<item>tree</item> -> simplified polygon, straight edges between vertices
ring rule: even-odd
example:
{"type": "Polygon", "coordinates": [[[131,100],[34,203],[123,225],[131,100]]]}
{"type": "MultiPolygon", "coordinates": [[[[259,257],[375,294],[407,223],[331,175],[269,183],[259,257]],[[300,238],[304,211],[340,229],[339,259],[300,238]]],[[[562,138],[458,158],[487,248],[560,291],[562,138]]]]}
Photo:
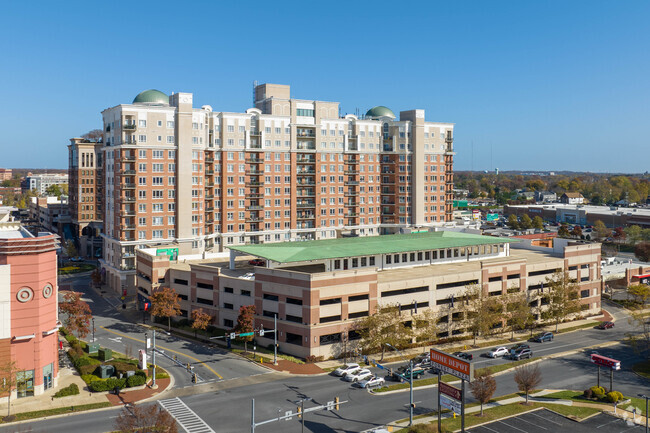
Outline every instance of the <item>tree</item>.
{"type": "Polygon", "coordinates": [[[511,229],[516,230],[519,228],[519,224],[517,216],[514,214],[510,214],[509,218],[508,216],[507,224],[511,229]]]}
{"type": "Polygon", "coordinates": [[[67,194],[67,185],[63,185],[53,184],[47,187],[45,191],[45,195],[48,196],[55,196],[59,199],[63,194],[67,194]]]}
{"type": "Polygon", "coordinates": [[[503,307],[495,297],[491,297],[485,294],[478,284],[468,285],[464,293],[463,299],[459,307],[465,317],[465,322],[467,326],[467,330],[472,333],[474,340],[474,345],[476,345],[476,339],[478,335],[485,336],[491,334],[494,330],[496,325],[501,322],[503,307]]]}
{"type": "Polygon", "coordinates": [[[509,326],[512,333],[511,339],[514,339],[514,332],[523,330],[529,327],[534,321],[534,317],[533,315],[525,293],[521,292],[514,292],[504,298],[506,305],[505,312],[506,310],[507,323],[509,326]]]}
{"type": "Polygon", "coordinates": [[[626,234],[623,228],[621,227],[616,227],[614,230],[613,238],[619,242],[624,242],[626,239],[626,234]]]}
{"type": "Polygon", "coordinates": [[[570,233],[566,225],[562,224],[564,225],[561,225],[558,231],[558,236],[563,237],[561,238],[566,238],[570,236],[570,233]]]}
{"type": "Polygon", "coordinates": [[[63,301],[59,305],[59,311],[65,315],[64,324],[67,330],[75,334],[80,338],[83,338],[89,334],[90,330],[90,321],[92,317],[91,310],[88,304],[81,299],[81,293],[68,291],[63,295],[63,301]]]}
{"type": "Polygon", "coordinates": [[[92,284],[96,287],[100,287],[102,282],[102,279],[101,272],[98,267],[90,274],[92,284]]]}
{"type": "Polygon", "coordinates": [[[641,304],[643,308],[650,297],[650,286],[643,284],[636,284],[630,286],[627,290],[628,294],[632,296],[635,300],[637,302],[641,304]]]}
{"type": "Polygon", "coordinates": [[[528,396],[530,391],[535,389],[542,382],[542,374],[537,363],[533,365],[526,365],[515,368],[514,380],[516,383],[520,391],[525,392],[526,398],[526,404],[528,404],[528,396]]]}
{"type": "Polygon", "coordinates": [[[126,407],[122,410],[115,421],[114,428],[119,433],[178,433],[177,425],[171,414],[156,404],[149,405],[126,407]]]}
{"type": "Polygon", "coordinates": [[[208,313],[204,312],[202,308],[197,310],[193,310],[191,315],[192,321],[191,328],[195,330],[195,338],[197,334],[197,330],[205,330],[212,321],[212,317],[208,313]]]}
{"type": "Polygon", "coordinates": [[[86,140],[95,142],[102,141],[103,136],[103,132],[102,129],[94,129],[82,135],[81,138],[86,139],[86,140]]]}
{"type": "Polygon", "coordinates": [[[65,249],[67,257],[75,257],[79,254],[72,240],[68,240],[65,245],[65,249]]]}
{"type": "Polygon", "coordinates": [[[539,216],[535,216],[532,221],[532,227],[536,229],[542,230],[544,227],[544,223],[543,219],[539,216]]]}
{"type": "Polygon", "coordinates": [[[573,236],[577,238],[580,238],[582,235],[582,229],[580,226],[576,225],[577,226],[574,226],[570,233],[573,236]]]}
{"type": "Polygon", "coordinates": [[[611,230],[607,228],[605,224],[600,220],[597,220],[594,225],[594,230],[599,240],[605,239],[611,235],[611,230]]]}
{"type": "Polygon", "coordinates": [[[578,295],[579,286],[576,281],[570,278],[568,272],[558,270],[550,277],[546,277],[546,286],[549,290],[547,307],[543,312],[543,316],[547,319],[555,321],[557,333],[559,322],[580,311],[580,301],[578,295]]]}
{"type": "Polygon", "coordinates": [[[489,402],[497,388],[496,382],[489,367],[478,371],[480,372],[474,376],[474,381],[470,383],[470,388],[473,395],[480,403],[481,409],[480,416],[483,416],[483,405],[489,402]]]}
{"type": "Polygon", "coordinates": [[[15,361],[8,361],[1,365],[0,366],[0,395],[8,395],[7,417],[3,421],[12,421],[14,417],[11,416],[11,396],[12,390],[16,388],[17,384],[17,375],[20,371],[17,366],[15,361]]]}
{"type": "Polygon", "coordinates": [[[377,352],[381,352],[381,356],[380,360],[383,360],[386,349],[386,343],[398,348],[410,342],[412,335],[412,328],[406,327],[401,317],[400,307],[396,305],[386,305],[378,307],[377,311],[373,314],[356,321],[354,325],[354,330],[360,334],[360,346],[363,353],[367,354],[377,352]]]}
{"type": "Polygon", "coordinates": [[[650,261],[650,243],[646,242],[642,242],[638,244],[635,247],[634,253],[636,258],[637,258],[641,261],[646,262],[650,261]]]}
{"type": "Polygon", "coordinates": [[[634,225],[623,229],[623,230],[629,243],[633,245],[640,239],[641,235],[641,229],[638,225],[634,225]]]}
{"type": "MultiPolygon", "coordinates": [[[[237,323],[234,329],[235,333],[247,333],[254,332],[254,325],[255,305],[249,305],[240,307],[239,314],[237,319],[237,323]]],[[[253,340],[254,336],[250,335],[251,336],[237,337],[245,342],[245,352],[247,352],[247,342],[253,340]]]]}
{"type": "Polygon", "coordinates": [[[642,309],[630,312],[630,317],[628,318],[628,322],[633,328],[633,332],[626,333],[626,335],[636,353],[645,355],[647,359],[650,348],[650,321],[642,309]]]}
{"type": "Polygon", "coordinates": [[[526,214],[524,214],[521,219],[520,226],[521,228],[526,230],[531,228],[533,226],[531,218],[526,214]]]}
{"type": "Polygon", "coordinates": [[[438,313],[431,309],[429,307],[416,317],[415,322],[416,323],[415,334],[417,341],[433,341],[436,337],[438,330],[437,319],[438,321],[438,313]]]}
{"type": "Polygon", "coordinates": [[[171,328],[171,317],[175,317],[181,313],[179,297],[173,288],[165,287],[154,292],[150,297],[152,310],[151,315],[162,317],[167,317],[168,321],[168,332],[171,328]]]}

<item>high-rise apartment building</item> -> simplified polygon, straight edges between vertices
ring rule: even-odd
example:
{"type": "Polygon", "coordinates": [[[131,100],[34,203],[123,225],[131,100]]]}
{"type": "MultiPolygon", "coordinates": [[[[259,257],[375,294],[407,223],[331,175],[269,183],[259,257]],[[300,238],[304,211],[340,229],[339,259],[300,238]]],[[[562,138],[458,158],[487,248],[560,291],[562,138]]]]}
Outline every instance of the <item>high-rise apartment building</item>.
{"type": "Polygon", "coordinates": [[[12,169],[10,169],[0,168],[0,181],[11,180],[13,176],[13,172],[12,169]]]}
{"type": "Polygon", "coordinates": [[[426,122],[424,110],[401,111],[399,120],[390,109],[380,106],[371,109],[362,118],[352,115],[340,116],[338,102],[291,99],[288,85],[262,84],[254,88],[254,107],[243,113],[217,112],[207,105],[194,109],[192,93],[176,93],[168,96],[156,90],[143,91],[129,104],[123,104],[103,110],[105,170],[101,187],[104,195],[104,243],[102,264],[109,286],[116,290],[129,290],[135,287],[135,249],[160,244],[177,244],[180,254],[199,254],[222,251],[233,245],[396,233],[402,229],[435,226],[451,219],[453,172],[453,124],[426,122]]]}
{"type": "Polygon", "coordinates": [[[60,174],[58,173],[50,174],[44,173],[46,174],[32,174],[26,177],[25,179],[23,188],[27,190],[35,190],[40,195],[45,195],[47,188],[53,185],[63,186],[68,184],[68,174],[60,174]]]}
{"type": "Polygon", "coordinates": [[[69,168],[68,175],[69,183],[68,200],[72,229],[72,236],[81,256],[94,257],[101,253],[102,241],[100,236],[103,225],[103,196],[101,188],[103,179],[102,147],[104,143],[91,141],[80,138],[72,138],[68,146],[69,154],[69,168]]]}

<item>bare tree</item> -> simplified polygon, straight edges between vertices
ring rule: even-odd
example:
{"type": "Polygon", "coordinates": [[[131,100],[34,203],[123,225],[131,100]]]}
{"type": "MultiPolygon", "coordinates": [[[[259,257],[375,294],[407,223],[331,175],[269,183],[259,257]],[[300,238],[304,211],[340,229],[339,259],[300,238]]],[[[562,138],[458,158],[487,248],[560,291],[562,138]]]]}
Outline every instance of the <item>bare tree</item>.
{"type": "Polygon", "coordinates": [[[474,397],[480,402],[481,411],[480,416],[483,416],[483,405],[491,399],[497,387],[496,382],[489,367],[481,370],[478,374],[475,374],[474,381],[470,383],[470,388],[474,397]]]}
{"type": "Polygon", "coordinates": [[[14,417],[11,416],[11,396],[12,390],[16,388],[17,384],[17,373],[20,371],[17,366],[15,361],[8,361],[1,365],[0,366],[0,395],[8,394],[8,398],[7,416],[3,421],[12,421],[14,417]]]}
{"type": "Polygon", "coordinates": [[[94,129],[82,135],[81,138],[85,139],[89,141],[97,142],[102,140],[103,136],[103,131],[100,129],[94,129]]]}
{"type": "Polygon", "coordinates": [[[178,433],[177,425],[175,421],[169,413],[155,404],[145,406],[139,406],[125,407],[115,421],[114,427],[118,433],[149,433],[153,432],[168,433],[178,433]]]}
{"type": "Polygon", "coordinates": [[[526,398],[526,404],[528,404],[528,400],[529,392],[539,386],[542,380],[542,375],[538,365],[526,365],[518,367],[515,370],[514,379],[520,391],[525,392],[526,398]]]}

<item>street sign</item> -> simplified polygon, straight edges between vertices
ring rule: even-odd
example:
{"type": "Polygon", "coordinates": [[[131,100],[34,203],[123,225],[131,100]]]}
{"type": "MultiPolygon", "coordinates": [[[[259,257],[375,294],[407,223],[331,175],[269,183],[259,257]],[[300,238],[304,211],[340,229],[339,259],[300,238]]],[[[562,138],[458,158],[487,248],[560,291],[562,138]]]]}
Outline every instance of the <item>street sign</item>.
{"type": "Polygon", "coordinates": [[[376,363],[376,367],[378,367],[380,369],[385,369],[384,366],[378,363],[376,363]]]}
{"type": "Polygon", "coordinates": [[[264,329],[260,329],[259,332],[259,336],[262,337],[263,337],[265,332],[264,329]]]}
{"type": "Polygon", "coordinates": [[[255,335],[255,332],[248,332],[246,333],[240,333],[239,335],[240,337],[251,336],[255,335]]]}
{"type": "Polygon", "coordinates": [[[486,218],[487,222],[491,222],[499,220],[498,219],[498,213],[487,213],[486,218]]]}
{"type": "Polygon", "coordinates": [[[461,414],[461,402],[453,399],[445,395],[441,395],[440,398],[441,406],[442,406],[452,411],[457,414],[461,414]]]}
{"type": "Polygon", "coordinates": [[[452,398],[459,401],[462,400],[462,392],[461,390],[454,387],[443,382],[441,382],[437,385],[439,386],[439,391],[443,394],[452,398]]]}
{"type": "Polygon", "coordinates": [[[591,354],[591,362],[601,367],[610,368],[613,370],[621,370],[621,363],[620,361],[609,358],[596,354],[591,354]]]}
{"type": "Polygon", "coordinates": [[[473,364],[455,356],[434,349],[430,349],[430,357],[433,367],[457,377],[471,382],[473,379],[474,371],[473,364]]]}
{"type": "Polygon", "coordinates": [[[230,339],[235,339],[236,337],[236,333],[230,333],[230,339]]]}

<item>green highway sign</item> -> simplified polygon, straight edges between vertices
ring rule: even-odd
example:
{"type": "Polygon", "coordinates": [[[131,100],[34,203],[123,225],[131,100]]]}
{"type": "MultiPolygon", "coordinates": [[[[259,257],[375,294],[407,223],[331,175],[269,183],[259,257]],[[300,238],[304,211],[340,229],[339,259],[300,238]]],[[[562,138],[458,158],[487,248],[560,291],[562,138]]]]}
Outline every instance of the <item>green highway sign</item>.
{"type": "Polygon", "coordinates": [[[488,222],[493,221],[497,221],[498,219],[498,214],[496,213],[487,213],[486,218],[486,219],[488,222]]]}
{"type": "Polygon", "coordinates": [[[251,336],[255,335],[255,332],[248,332],[246,333],[241,333],[237,335],[241,337],[247,336],[251,336]]]}

